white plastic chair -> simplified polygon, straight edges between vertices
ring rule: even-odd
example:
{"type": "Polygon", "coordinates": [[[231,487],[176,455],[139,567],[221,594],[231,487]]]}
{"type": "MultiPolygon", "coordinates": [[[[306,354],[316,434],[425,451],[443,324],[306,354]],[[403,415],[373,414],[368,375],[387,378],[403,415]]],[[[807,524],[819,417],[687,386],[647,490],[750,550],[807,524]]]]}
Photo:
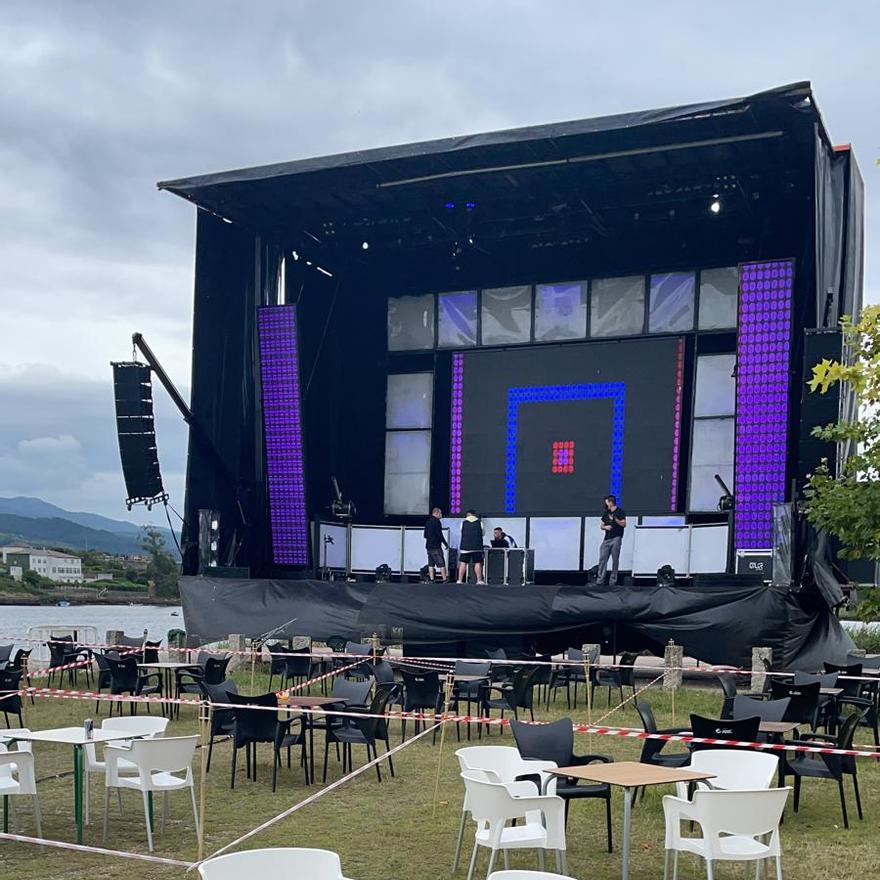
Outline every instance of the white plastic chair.
{"type": "MultiPolygon", "coordinates": [[[[476,746],[457,749],[456,754],[462,772],[474,770],[483,771],[487,779],[496,782],[515,782],[519,776],[538,775],[543,786],[549,775],[541,771],[557,768],[556,762],[523,759],[518,749],[514,747],[498,746],[476,746]]],[[[453,872],[458,869],[463,842],[467,815],[470,811],[468,806],[467,791],[465,789],[453,868],[453,872]]],[[[555,794],[555,777],[550,777],[550,785],[548,793],[555,794]]],[[[542,789],[539,785],[534,793],[540,794],[542,789]]]]}
{"type": "Polygon", "coordinates": [[[243,877],[268,877],[270,872],[281,872],[284,877],[301,877],[310,880],[345,880],[338,855],[334,852],[320,849],[302,848],[268,848],[231,853],[207,860],[198,866],[198,872],[202,880],[239,880],[243,877]]]}
{"type": "Polygon", "coordinates": [[[490,854],[487,877],[491,874],[497,852],[502,850],[506,863],[508,849],[537,849],[539,854],[539,868],[544,871],[544,850],[556,850],[557,870],[566,871],[565,852],[566,848],[565,831],[564,800],[554,795],[535,795],[533,782],[502,783],[489,781],[482,771],[466,771],[460,774],[465,783],[468,808],[476,824],[475,842],[467,878],[472,880],[479,847],[489,848],[490,854]],[[511,826],[505,824],[512,819],[523,819],[524,823],[511,826]]]}
{"type": "MultiPolygon", "coordinates": [[[[122,733],[133,734],[146,738],[155,738],[163,735],[169,722],[168,718],[157,716],[119,716],[103,719],[100,730],[118,730],[122,733]]],[[[87,743],[84,748],[84,822],[90,824],[90,773],[102,773],[106,772],[105,761],[97,759],[96,743],[87,743]]],[[[117,762],[117,772],[121,775],[136,775],[138,769],[129,761],[121,757],[117,762]]],[[[104,745],[128,749],[129,741],[112,741],[104,745]]],[[[119,796],[120,814],[122,811],[121,790],[119,796]]]]}
{"type": "MultiPolygon", "coordinates": [[[[743,790],[758,790],[770,788],[777,773],[779,760],[774,754],[738,749],[706,749],[697,751],[692,754],[690,765],[686,769],[714,774],[713,778],[696,784],[697,789],[743,790]]],[[[688,784],[680,782],[676,784],[677,797],[687,800],[688,784]]]]}
{"type": "Polygon", "coordinates": [[[690,852],[705,860],[708,880],[714,880],[714,864],[718,861],[762,861],[768,858],[775,858],[777,880],[782,880],[779,825],[790,788],[758,790],[697,790],[692,802],[672,796],[664,796],[663,805],[666,825],[665,842],[664,880],[668,880],[669,854],[673,854],[672,880],[677,880],[678,852],[690,852]],[[680,831],[681,821],[694,821],[702,832],[700,837],[682,837],[680,831]]]}
{"type": "Polygon", "coordinates": [[[573,878],[555,873],[550,873],[542,871],[518,870],[504,870],[502,871],[494,872],[489,876],[488,880],[576,880],[573,878]]]}
{"type": "MultiPolygon", "coordinates": [[[[34,758],[30,748],[30,743],[20,743],[16,749],[10,751],[5,743],[0,742],[0,797],[28,795],[32,798],[38,836],[42,837],[41,811],[37,794],[34,758]]],[[[14,806],[14,801],[10,800],[9,804],[12,812],[14,833],[17,833],[17,816],[14,806]]],[[[30,730],[23,728],[3,731],[4,735],[14,736],[15,732],[24,733],[30,730]]]]}
{"type": "Polygon", "coordinates": [[[198,835],[198,815],[191,764],[198,740],[197,736],[137,740],[133,740],[129,749],[111,745],[105,748],[106,773],[105,778],[104,835],[106,841],[109,811],[109,792],[112,787],[133,789],[142,792],[147,832],[148,848],[152,853],[153,847],[152,829],[150,818],[150,794],[163,793],[163,809],[162,824],[163,832],[167,813],[167,792],[186,788],[190,789],[196,831],[198,835]],[[119,775],[118,764],[121,759],[129,762],[136,768],[137,776],[119,775]],[[183,776],[173,775],[182,772],[183,776]]]}

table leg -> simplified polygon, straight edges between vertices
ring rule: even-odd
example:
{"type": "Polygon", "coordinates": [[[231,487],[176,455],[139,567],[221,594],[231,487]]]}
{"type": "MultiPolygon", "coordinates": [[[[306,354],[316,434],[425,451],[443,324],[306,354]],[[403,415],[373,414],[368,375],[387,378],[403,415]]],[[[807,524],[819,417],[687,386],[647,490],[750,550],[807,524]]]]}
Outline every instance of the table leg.
{"type": "Polygon", "coordinates": [[[8,818],[9,802],[9,796],[4,794],[3,799],[3,832],[8,834],[9,826],[8,818]]]}
{"type": "Polygon", "coordinates": [[[622,854],[622,880],[628,880],[629,876],[630,844],[632,799],[637,789],[629,787],[625,787],[623,791],[624,798],[623,825],[621,846],[622,854]]]}
{"type": "Polygon", "coordinates": [[[74,745],[74,808],[76,828],[76,840],[77,844],[83,844],[83,755],[82,746],[74,745]]]}

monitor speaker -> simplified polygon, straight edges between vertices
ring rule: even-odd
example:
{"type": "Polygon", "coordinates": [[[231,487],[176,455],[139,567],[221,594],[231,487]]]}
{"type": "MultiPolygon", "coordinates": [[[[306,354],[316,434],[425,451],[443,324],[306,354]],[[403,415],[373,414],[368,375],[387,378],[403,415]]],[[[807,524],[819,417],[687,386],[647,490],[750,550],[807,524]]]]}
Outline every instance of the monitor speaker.
{"type": "Polygon", "coordinates": [[[129,508],[138,503],[145,503],[149,509],[153,504],[165,501],[168,497],[164,490],[159,465],[154,423],[151,375],[149,365],[133,362],[112,363],[113,368],[117,431],[123,473],[127,494],[126,504],[129,508]]]}

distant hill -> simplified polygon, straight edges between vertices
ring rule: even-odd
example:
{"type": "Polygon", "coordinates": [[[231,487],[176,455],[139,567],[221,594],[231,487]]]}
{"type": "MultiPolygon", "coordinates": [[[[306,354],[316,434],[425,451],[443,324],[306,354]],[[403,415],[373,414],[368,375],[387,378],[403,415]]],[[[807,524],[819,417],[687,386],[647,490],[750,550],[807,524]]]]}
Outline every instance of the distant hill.
{"type": "MultiPolygon", "coordinates": [[[[13,535],[32,544],[52,543],[56,546],[64,546],[73,549],[98,549],[108,553],[129,554],[140,553],[139,541],[143,528],[136,524],[86,512],[68,511],[38,498],[21,496],[8,498],[0,496],[0,539],[4,543],[10,543],[7,539],[13,535]],[[46,534],[58,535],[50,540],[46,534]],[[110,549],[117,546],[128,549],[110,549]],[[31,519],[31,523],[19,522],[31,519]]],[[[165,540],[167,550],[176,557],[177,552],[173,535],[169,529],[156,527],[165,540]]]]}

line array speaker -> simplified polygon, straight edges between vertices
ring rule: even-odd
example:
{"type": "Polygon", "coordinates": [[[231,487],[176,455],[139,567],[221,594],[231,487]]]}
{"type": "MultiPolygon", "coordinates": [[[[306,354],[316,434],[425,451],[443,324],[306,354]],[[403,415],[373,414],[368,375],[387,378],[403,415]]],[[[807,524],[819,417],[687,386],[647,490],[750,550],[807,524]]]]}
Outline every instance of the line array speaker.
{"type": "Polygon", "coordinates": [[[111,364],[113,368],[117,432],[123,473],[127,494],[126,503],[129,509],[136,503],[145,503],[149,509],[153,504],[165,501],[168,497],[164,490],[159,465],[154,422],[151,376],[150,366],[135,362],[116,362],[111,364]]]}

